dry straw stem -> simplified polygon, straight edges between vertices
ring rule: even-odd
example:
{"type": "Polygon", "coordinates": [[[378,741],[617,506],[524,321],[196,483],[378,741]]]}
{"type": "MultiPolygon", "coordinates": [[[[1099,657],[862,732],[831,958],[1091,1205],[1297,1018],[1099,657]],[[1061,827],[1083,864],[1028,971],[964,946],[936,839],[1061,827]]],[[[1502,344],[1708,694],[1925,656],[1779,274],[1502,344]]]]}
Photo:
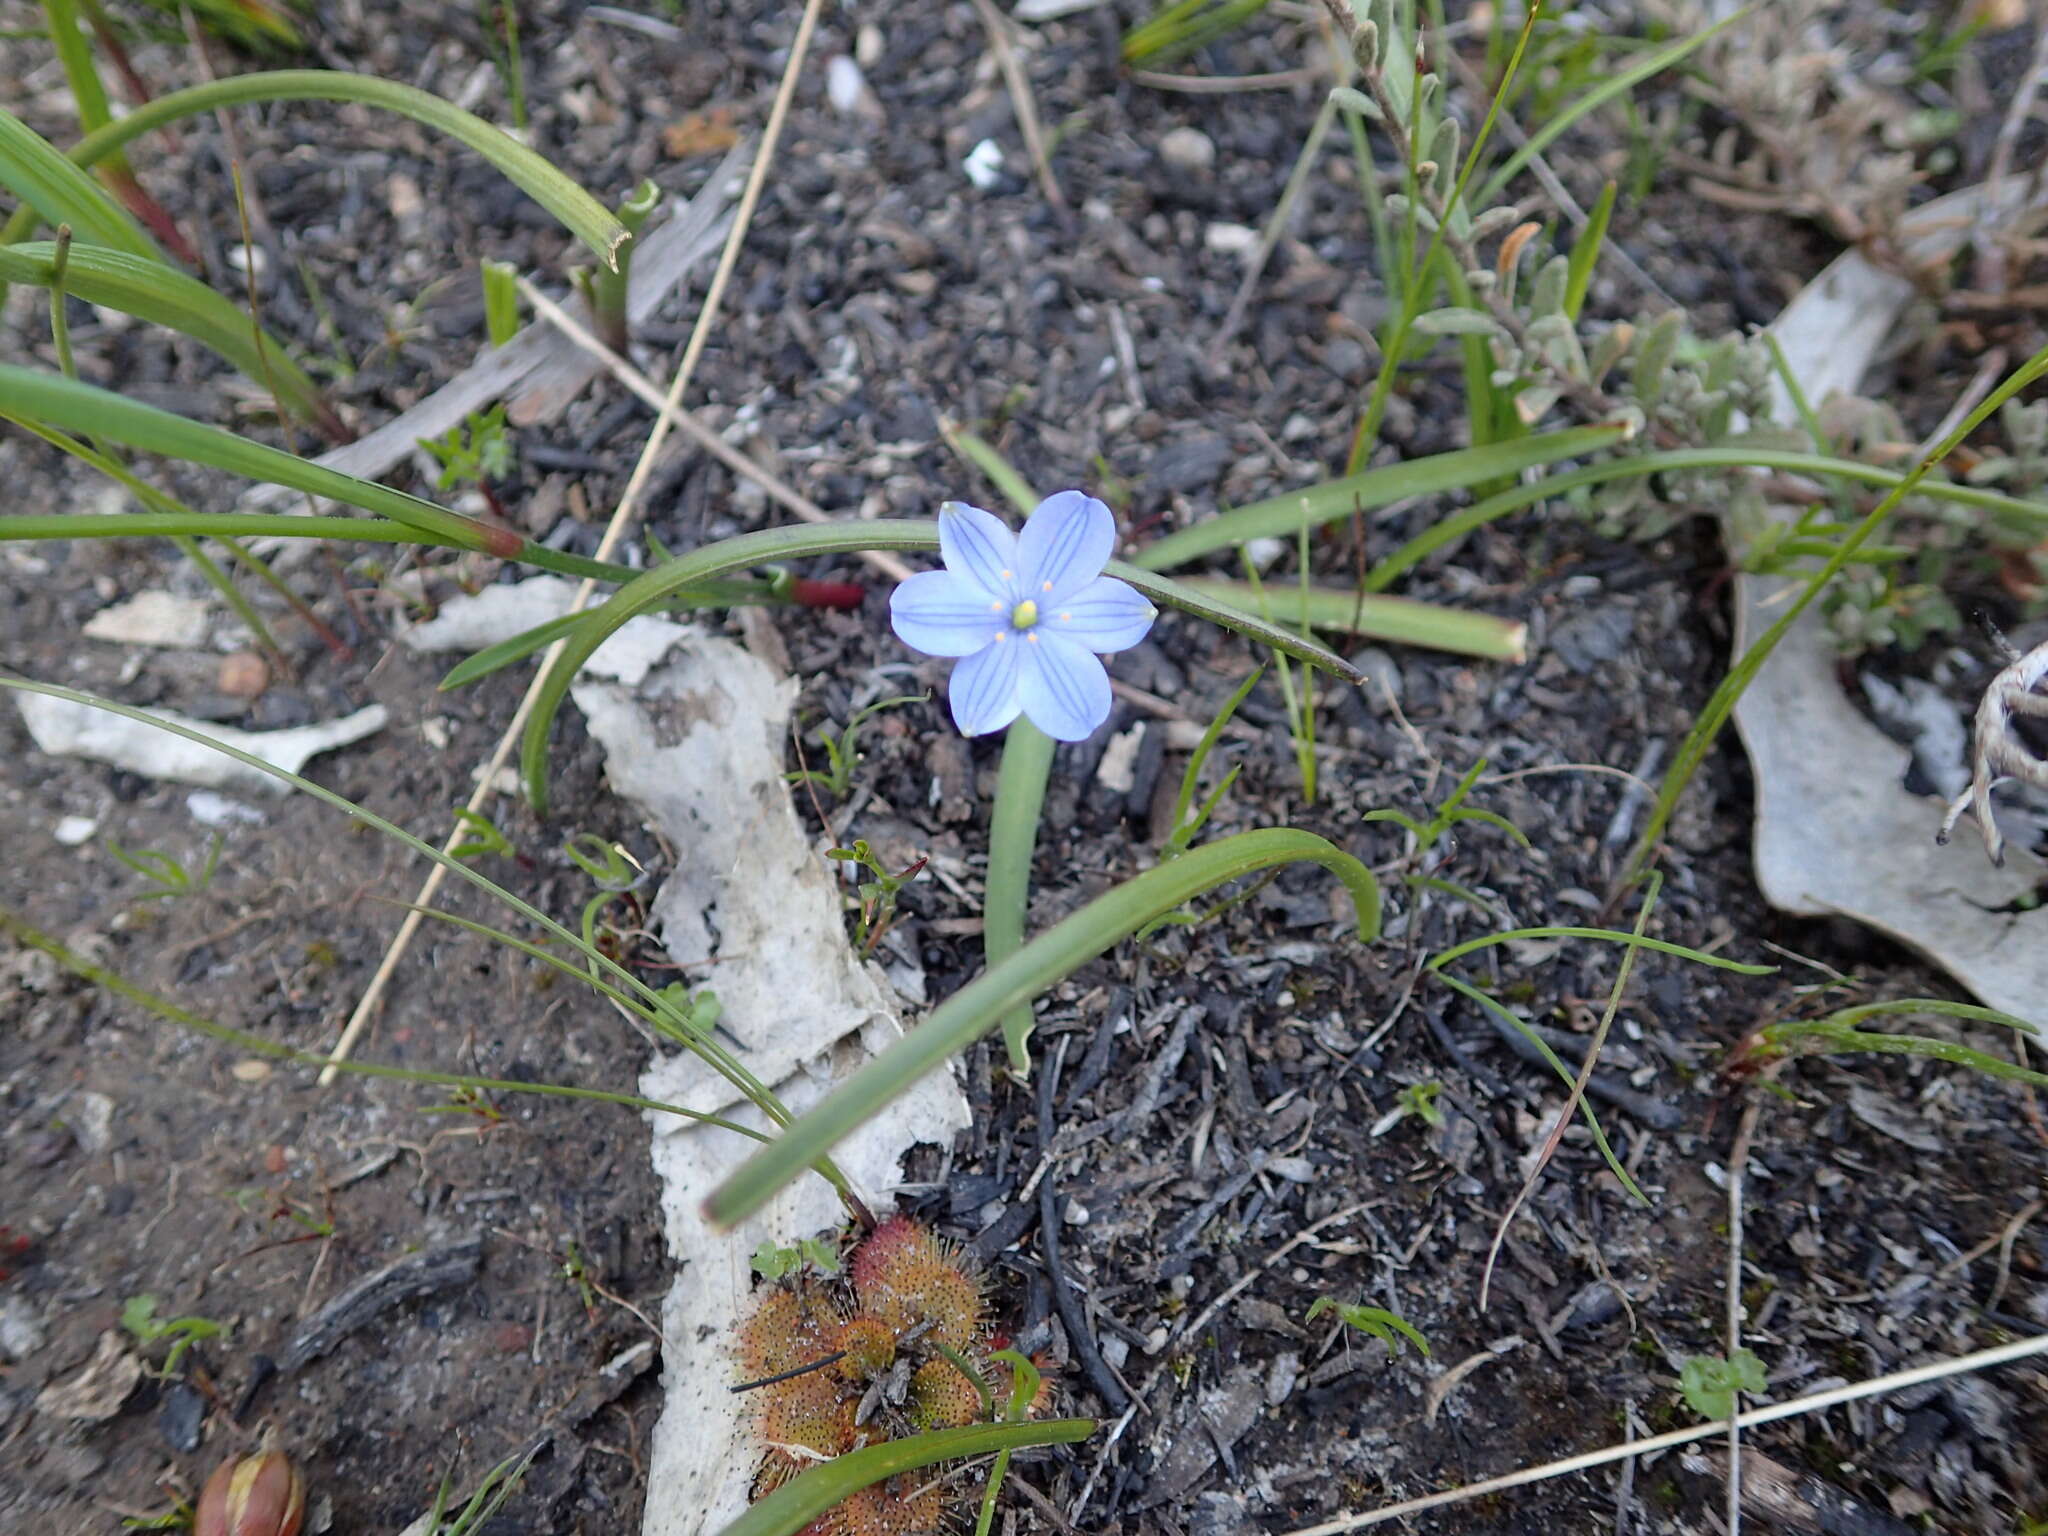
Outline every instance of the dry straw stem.
{"type": "MultiPolygon", "coordinates": [[[[712,327],[766,179],[824,0],[807,0],[763,136],[729,234],[694,327],[653,428],[599,546],[596,559],[609,559],[631,522],[712,327]]],[[[434,865],[344,1029],[317,1084],[329,1085],[381,1000],[384,991],[445,878],[447,865],[434,865]]],[[[495,784],[525,726],[540,690],[564,644],[559,640],[551,646],[484,769],[465,809],[478,814],[495,792],[495,784]]],[[[581,611],[595,590],[595,580],[586,580],[576,594],[570,611],[581,611]]],[[[442,850],[449,853],[469,832],[460,817],[442,850]]]]}
{"type": "MultiPolygon", "coordinates": [[[[644,373],[614,351],[521,275],[514,280],[537,314],[602,363],[627,388],[659,414],[671,418],[678,429],[739,476],[751,480],[800,519],[814,524],[839,521],[750,457],[730,445],[686,410],[671,406],[644,373]]],[[[860,556],[870,567],[897,582],[909,579],[911,568],[886,551],[862,551],[860,556]]]]}
{"type": "Polygon", "coordinates": [[[1068,203],[1054,175],[1030,84],[1023,71],[1016,44],[1010,30],[1013,24],[999,12],[990,0],[973,0],[989,37],[992,51],[1004,79],[1027,151],[1032,158],[1041,187],[1048,203],[1063,214],[1068,210],[1068,203]]]}
{"type": "MultiPolygon", "coordinates": [[[[1701,1441],[1730,1427],[1730,1420],[1714,1421],[1581,1454],[1456,1489],[1293,1530],[1284,1536],[1335,1536],[1542,1481],[1701,1441]]],[[[2048,1354],[2048,1333],[2008,1344],[1749,1411],[1734,1417],[1733,1425],[1747,1429],[1916,1385],[2048,1354]]]]}

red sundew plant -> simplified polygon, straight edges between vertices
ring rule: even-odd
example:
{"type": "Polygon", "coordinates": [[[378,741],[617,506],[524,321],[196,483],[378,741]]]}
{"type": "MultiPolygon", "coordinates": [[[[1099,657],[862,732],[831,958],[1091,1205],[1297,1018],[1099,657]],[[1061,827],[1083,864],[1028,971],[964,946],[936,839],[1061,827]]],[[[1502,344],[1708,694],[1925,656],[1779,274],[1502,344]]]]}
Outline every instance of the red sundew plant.
{"type": "MultiPolygon", "coordinates": [[[[810,1466],[884,1440],[995,1419],[1008,1397],[1009,1374],[991,1355],[1007,1341],[990,1329],[983,1289],[959,1252],[912,1219],[899,1216],[882,1221],[853,1251],[842,1284],[802,1271],[764,1287],[754,1313],[738,1328],[734,1355],[763,1452],[752,1495],[762,1499],[810,1466]]],[[[950,1517],[947,1486],[929,1468],[870,1485],[812,1522],[803,1536],[911,1536],[945,1529],[950,1517]]],[[[1034,1417],[1050,1404],[1051,1391],[1043,1385],[1028,1409],[1034,1417]]]]}

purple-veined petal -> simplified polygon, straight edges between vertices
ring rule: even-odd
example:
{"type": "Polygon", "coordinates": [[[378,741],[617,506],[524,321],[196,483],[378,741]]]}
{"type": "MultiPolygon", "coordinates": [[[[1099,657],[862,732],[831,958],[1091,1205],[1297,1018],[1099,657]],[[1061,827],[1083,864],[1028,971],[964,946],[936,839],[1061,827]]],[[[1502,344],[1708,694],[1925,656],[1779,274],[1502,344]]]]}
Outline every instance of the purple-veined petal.
{"type": "Polygon", "coordinates": [[[956,726],[967,736],[983,735],[1005,727],[1015,719],[1020,709],[1018,688],[1020,644],[1014,631],[1005,630],[989,645],[962,660],[954,669],[949,685],[949,702],[956,726]]]}
{"type": "Polygon", "coordinates": [[[1010,612],[1002,600],[991,596],[967,578],[945,570],[917,573],[896,587],[890,598],[891,625],[899,639],[917,651],[940,657],[965,657],[983,649],[1010,626],[1010,612]]]}
{"type": "Polygon", "coordinates": [[[1044,500],[1028,519],[1017,541],[1019,596],[1046,605],[1061,602],[1099,575],[1114,551],[1116,536],[1115,521],[1106,504],[1079,491],[1062,491],[1044,500]]]}
{"type": "Polygon", "coordinates": [[[1058,605],[1041,608],[1039,628],[1097,654],[1120,651],[1138,643],[1149,630],[1158,613],[1148,599],[1124,581],[1100,575],[1058,605]]]}
{"type": "Polygon", "coordinates": [[[957,501],[948,501],[940,507],[938,522],[943,562],[948,570],[984,589],[991,599],[1002,599],[1007,609],[1020,600],[1016,578],[1017,555],[1015,534],[998,518],[988,512],[957,501]]]}
{"type": "Polygon", "coordinates": [[[1025,714],[1038,728],[1057,740],[1073,742],[1085,739],[1102,725],[1110,709],[1111,691],[1104,665],[1090,652],[1043,629],[1026,631],[1021,645],[1015,693],[1025,714]]]}

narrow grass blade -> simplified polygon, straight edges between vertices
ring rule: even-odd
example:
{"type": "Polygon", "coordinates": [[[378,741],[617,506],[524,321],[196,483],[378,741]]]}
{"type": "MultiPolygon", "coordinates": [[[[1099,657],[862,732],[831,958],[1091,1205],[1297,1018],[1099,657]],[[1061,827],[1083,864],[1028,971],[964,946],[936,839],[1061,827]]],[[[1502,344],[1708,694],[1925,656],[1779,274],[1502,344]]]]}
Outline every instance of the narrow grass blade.
{"type": "Polygon", "coordinates": [[[0,108],[0,183],[22,200],[8,228],[22,225],[23,235],[39,218],[53,226],[70,225],[76,243],[111,247],[152,263],[164,260],[156,246],[104,187],[14,116],[0,108]]]}
{"type": "Polygon", "coordinates": [[[706,1207],[712,1222],[728,1228],[760,1208],[805,1167],[915,1083],[997,1025],[1008,1010],[1037,995],[1151,921],[1200,894],[1240,877],[1290,862],[1316,862],[1343,881],[1353,898],[1360,941],[1372,942],[1380,928],[1380,888],[1367,866],[1314,834],[1284,827],[1242,833],[1196,848],[1112,888],[955,993],[916,1028],[873,1059],[714,1190],[706,1207]]]}
{"type": "MultiPolygon", "coordinates": [[[[0,415],[27,418],[143,451],[207,465],[374,512],[461,547],[479,549],[506,559],[522,559],[531,542],[507,530],[490,527],[412,496],[323,467],[293,455],[128,398],[120,394],[37,370],[0,364],[0,415]]],[[[290,532],[289,519],[277,518],[271,532],[290,532]]]]}
{"type": "MultiPolygon", "coordinates": [[[[73,174],[87,186],[93,185],[77,168],[95,165],[136,138],[164,124],[242,104],[270,101],[339,101],[356,103],[411,118],[474,149],[582,240],[608,268],[615,268],[615,250],[628,235],[624,226],[605,206],[545,159],[492,124],[428,92],[399,83],[341,71],[285,70],[231,76],[168,94],[89,134],[68,153],[73,174]]],[[[0,244],[20,240],[29,231],[19,211],[0,235],[0,244]]],[[[0,169],[14,158],[9,140],[0,132],[0,169]]],[[[54,216],[30,199],[36,211],[56,223],[54,216]]],[[[140,255],[151,251],[122,245],[140,255]]]]}
{"type": "MultiPolygon", "coordinates": [[[[1522,622],[1421,601],[1312,586],[1289,596],[1290,604],[1306,611],[1308,626],[1485,659],[1519,663],[1526,659],[1527,626],[1522,622]]],[[[1224,578],[1196,577],[1183,579],[1183,586],[1240,607],[1257,600],[1249,584],[1224,578]]]]}
{"type": "MultiPolygon", "coordinates": [[[[323,1069],[331,1063],[327,1054],[296,1049],[268,1037],[217,1023],[182,1007],[79,955],[1,906],[0,929],[23,945],[45,952],[78,977],[139,1005],[160,1018],[245,1053],[315,1069],[323,1069]]],[[[670,1115],[723,1129],[756,1141],[769,1140],[765,1133],[736,1121],[631,1094],[526,1080],[502,1080],[423,1069],[403,1068],[353,1058],[333,1065],[340,1071],[356,1075],[494,1092],[572,1098],[670,1115]]]]}
{"type": "Polygon", "coordinates": [[[1487,947],[1514,942],[1555,938],[1577,938],[1601,941],[1668,954],[1700,964],[1745,975],[1757,976],[1774,974],[1777,967],[1739,962],[1673,943],[1617,930],[1569,926],[1541,926],[1483,936],[1454,945],[1433,955],[1425,968],[1435,971],[1466,955],[1487,947]]]}
{"type": "Polygon", "coordinates": [[[1617,196],[1617,183],[1610,180],[1605,183],[1585,226],[1575,240],[1570,252],[1564,298],[1564,314],[1574,322],[1578,320],[1606,235],[1617,196]]]}
{"type": "MultiPolygon", "coordinates": [[[[282,409],[309,421],[320,418],[323,408],[318,386],[293,363],[282,344],[254,327],[247,313],[202,283],[157,260],[106,247],[73,243],[67,254],[61,280],[67,294],[169,328],[212,350],[252,381],[276,389],[282,409]]],[[[17,283],[49,289],[57,282],[56,247],[47,241],[0,247],[0,284],[17,283]]]]}
{"type": "MultiPolygon", "coordinates": [[[[1753,447],[1722,447],[1667,450],[1605,461],[1517,487],[1455,511],[1379,561],[1366,576],[1366,591],[1378,592],[1433,553],[1452,544],[1485,524],[1571,490],[1615,479],[1653,475],[1678,470],[1719,469],[1757,469],[1822,478],[1835,478],[1894,490],[1906,478],[1897,472],[1850,459],[1753,447]]],[[[1927,480],[1913,487],[1918,495],[2007,514],[2048,531],[2048,504],[1948,481],[1927,480]]]]}
{"type": "Polygon", "coordinates": [[[1383,466],[1230,511],[1159,540],[1140,552],[1134,563],[1146,570],[1165,570],[1260,537],[1292,538],[1302,526],[1319,526],[1412,497],[1438,493],[1519,474],[1524,470],[1599,451],[1625,439],[1628,429],[1621,423],[1577,427],[1383,466]]]}
{"type": "Polygon", "coordinates": [[[1034,1446],[1077,1443],[1095,1432],[1095,1420],[1079,1418],[1010,1424],[984,1424],[927,1432],[868,1446],[811,1467],[758,1502],[720,1532],[718,1536],[793,1536],[858,1491],[898,1474],[918,1470],[945,1461],[1034,1446]]]}
{"type": "Polygon", "coordinates": [[[1585,93],[1536,130],[1480,187],[1474,203],[1481,208],[1494,205],[1512,179],[1533,159],[1582,118],[1618,96],[1625,95],[1643,81],[1676,64],[1719,33],[1746,17],[1751,7],[1745,6],[1700,31],[1680,37],[1676,42],[1641,59],[1585,93]]]}

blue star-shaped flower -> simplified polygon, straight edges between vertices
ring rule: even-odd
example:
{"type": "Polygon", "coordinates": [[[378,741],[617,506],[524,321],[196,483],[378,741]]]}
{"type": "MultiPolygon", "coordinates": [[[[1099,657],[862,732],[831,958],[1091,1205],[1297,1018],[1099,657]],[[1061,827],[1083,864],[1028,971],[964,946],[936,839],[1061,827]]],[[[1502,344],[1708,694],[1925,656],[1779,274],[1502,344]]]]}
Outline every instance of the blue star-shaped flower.
{"type": "Polygon", "coordinates": [[[897,587],[891,598],[891,626],[905,643],[932,656],[960,658],[949,687],[952,715],[962,733],[971,736],[1002,729],[1022,713],[1049,736],[1067,742],[1083,740],[1101,726],[1110,708],[1110,686],[1098,655],[1128,648],[1145,636],[1157,614],[1151,603],[1127,583],[1101,574],[1115,546],[1115,522],[1106,504],[1079,491],[1063,491],[1043,500],[1017,535],[991,513],[954,501],[942,505],[938,520],[944,570],[919,573],[897,587]]]}

